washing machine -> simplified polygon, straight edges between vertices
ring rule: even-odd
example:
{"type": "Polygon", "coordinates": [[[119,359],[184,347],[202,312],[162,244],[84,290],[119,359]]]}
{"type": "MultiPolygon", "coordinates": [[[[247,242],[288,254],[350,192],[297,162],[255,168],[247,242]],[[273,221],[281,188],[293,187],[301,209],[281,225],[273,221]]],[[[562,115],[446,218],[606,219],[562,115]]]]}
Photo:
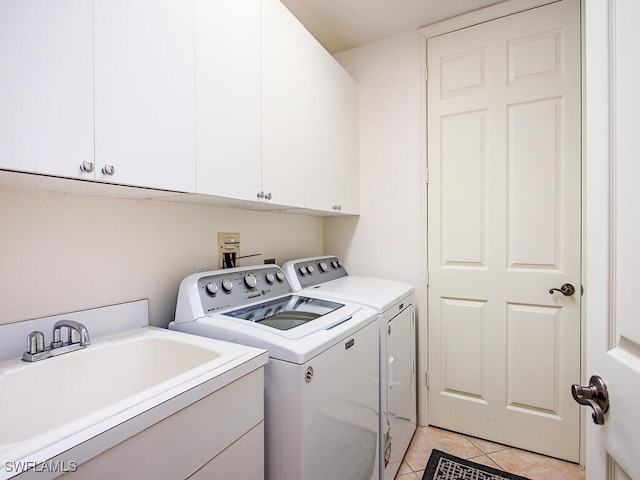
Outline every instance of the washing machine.
{"type": "Polygon", "coordinates": [[[294,290],[303,295],[318,295],[337,301],[353,302],[373,308],[378,315],[380,361],[379,365],[380,379],[379,406],[381,414],[379,427],[380,437],[380,479],[393,480],[398,470],[416,429],[417,416],[416,391],[415,295],[413,285],[385,279],[349,275],[340,259],[334,256],[321,256],[288,261],[282,267],[294,290]]]}
{"type": "MultiPolygon", "coordinates": [[[[275,265],[260,265],[191,274],[180,283],[175,318],[169,325],[169,329],[266,349],[270,358],[265,368],[265,472],[267,480],[367,480],[379,478],[379,360],[379,350],[377,316],[375,310],[349,301],[326,299],[321,295],[296,294],[280,268],[275,265]]],[[[238,415],[230,404],[231,413],[221,412],[216,413],[238,415]]]]}

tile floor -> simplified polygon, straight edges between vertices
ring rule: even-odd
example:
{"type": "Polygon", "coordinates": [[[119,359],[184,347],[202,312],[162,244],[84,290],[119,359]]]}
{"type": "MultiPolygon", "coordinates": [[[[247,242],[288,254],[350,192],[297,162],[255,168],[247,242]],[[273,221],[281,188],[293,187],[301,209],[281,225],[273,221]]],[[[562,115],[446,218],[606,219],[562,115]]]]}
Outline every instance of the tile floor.
{"type": "Polygon", "coordinates": [[[427,462],[433,448],[479,463],[526,477],[532,480],[585,480],[585,469],[575,464],[567,462],[471,437],[432,427],[418,427],[395,480],[421,480],[427,462]]]}

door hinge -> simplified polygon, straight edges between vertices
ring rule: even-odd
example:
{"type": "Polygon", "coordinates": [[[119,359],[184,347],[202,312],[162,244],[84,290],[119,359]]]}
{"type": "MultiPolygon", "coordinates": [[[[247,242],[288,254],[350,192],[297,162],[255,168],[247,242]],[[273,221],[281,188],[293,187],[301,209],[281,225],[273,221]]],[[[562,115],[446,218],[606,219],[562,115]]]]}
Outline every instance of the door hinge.
{"type": "Polygon", "coordinates": [[[428,82],[428,66],[425,66],[425,82],[428,82]]]}
{"type": "Polygon", "coordinates": [[[429,273],[428,269],[425,273],[425,285],[428,286],[429,286],[429,273]]]}
{"type": "Polygon", "coordinates": [[[428,370],[425,374],[426,380],[426,387],[429,388],[430,384],[430,378],[428,370]]]}
{"type": "Polygon", "coordinates": [[[425,183],[429,184],[429,169],[426,169],[425,172],[425,183]]]}

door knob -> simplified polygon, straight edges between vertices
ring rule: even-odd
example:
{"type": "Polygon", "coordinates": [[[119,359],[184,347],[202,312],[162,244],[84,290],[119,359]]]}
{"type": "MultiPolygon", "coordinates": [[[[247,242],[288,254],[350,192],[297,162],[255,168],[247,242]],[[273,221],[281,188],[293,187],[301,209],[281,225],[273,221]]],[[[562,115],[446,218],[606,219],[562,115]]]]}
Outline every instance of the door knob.
{"type": "Polygon", "coordinates": [[[609,410],[609,400],[607,388],[605,383],[601,377],[595,375],[590,378],[589,386],[582,386],[575,384],[571,386],[571,392],[575,401],[582,405],[590,406],[594,411],[592,418],[595,424],[602,425],[605,421],[604,414],[609,410]]]}
{"type": "Polygon", "coordinates": [[[566,296],[572,296],[575,292],[575,288],[572,284],[568,283],[563,283],[560,288],[553,288],[549,290],[549,294],[553,294],[555,290],[561,293],[566,296]]]}

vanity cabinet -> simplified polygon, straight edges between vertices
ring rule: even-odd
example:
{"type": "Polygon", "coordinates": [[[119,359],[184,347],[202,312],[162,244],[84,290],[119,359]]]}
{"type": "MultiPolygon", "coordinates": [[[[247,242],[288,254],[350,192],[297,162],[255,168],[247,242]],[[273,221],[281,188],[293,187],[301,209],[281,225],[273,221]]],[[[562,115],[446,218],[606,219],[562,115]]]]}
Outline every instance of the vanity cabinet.
{"type": "Polygon", "coordinates": [[[93,4],[85,0],[0,0],[0,109],[0,168],[34,173],[57,175],[74,178],[93,178],[93,173],[83,172],[79,167],[83,161],[94,162],[93,96],[93,4]]]}
{"type": "Polygon", "coordinates": [[[68,480],[81,479],[104,480],[132,478],[139,479],[224,479],[233,478],[264,479],[264,368],[261,367],[104,451],[100,445],[102,439],[98,437],[51,460],[68,466],[72,459],[78,466],[61,477],[68,480]],[[83,461],[79,460],[85,455],[90,457],[83,461]],[[84,455],[83,448],[92,452],[84,455]]]}
{"type": "Polygon", "coordinates": [[[96,180],[164,189],[191,192],[195,190],[194,19],[194,0],[94,0],[95,143],[96,180]]]}

